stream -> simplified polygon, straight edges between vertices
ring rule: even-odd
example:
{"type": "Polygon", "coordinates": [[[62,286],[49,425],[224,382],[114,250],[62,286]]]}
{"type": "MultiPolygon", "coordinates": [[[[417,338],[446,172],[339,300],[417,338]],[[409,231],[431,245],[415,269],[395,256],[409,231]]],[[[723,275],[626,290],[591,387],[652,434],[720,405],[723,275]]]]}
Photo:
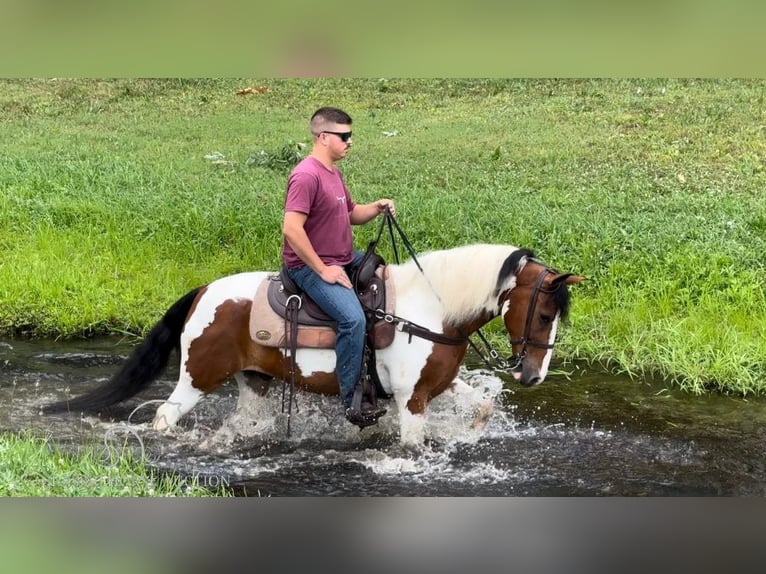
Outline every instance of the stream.
{"type": "MultiPolygon", "coordinates": [[[[223,486],[242,496],[723,496],[766,496],[765,438],[766,400],[715,395],[699,397],[665,389],[660,385],[592,371],[580,365],[554,365],[545,383],[530,390],[481,368],[461,368],[460,378],[474,388],[473,397],[438,396],[427,409],[427,440],[421,448],[404,448],[398,443],[398,417],[394,403],[378,425],[361,431],[344,420],[337,399],[299,392],[288,438],[285,414],[281,412],[281,386],[275,385],[268,397],[250,401],[238,412],[238,389],[233,380],[202,400],[172,431],[156,432],[149,427],[156,408],[174,389],[177,361],[145,392],[119,406],[111,421],[92,416],[40,415],[39,406],[102,385],[130,353],[135,342],[109,337],[84,340],[0,340],[0,432],[28,431],[49,437],[66,450],[82,445],[128,448],[145,457],[150,467],[191,477],[212,488],[223,486]],[[496,408],[482,431],[473,428],[473,401],[478,397],[491,398],[496,408]]],[[[479,366],[474,356],[467,365],[479,366]]]]}

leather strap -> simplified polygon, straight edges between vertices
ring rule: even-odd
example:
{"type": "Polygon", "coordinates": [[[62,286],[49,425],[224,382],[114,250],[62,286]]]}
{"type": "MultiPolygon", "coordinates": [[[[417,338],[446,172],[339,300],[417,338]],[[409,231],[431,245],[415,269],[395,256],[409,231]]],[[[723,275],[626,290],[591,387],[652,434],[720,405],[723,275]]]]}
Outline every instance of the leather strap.
{"type": "Polygon", "coordinates": [[[466,343],[469,339],[466,337],[454,337],[434,332],[424,327],[407,321],[399,320],[399,324],[401,324],[401,331],[409,334],[411,339],[413,335],[437,343],[449,345],[460,345],[466,343]]]}

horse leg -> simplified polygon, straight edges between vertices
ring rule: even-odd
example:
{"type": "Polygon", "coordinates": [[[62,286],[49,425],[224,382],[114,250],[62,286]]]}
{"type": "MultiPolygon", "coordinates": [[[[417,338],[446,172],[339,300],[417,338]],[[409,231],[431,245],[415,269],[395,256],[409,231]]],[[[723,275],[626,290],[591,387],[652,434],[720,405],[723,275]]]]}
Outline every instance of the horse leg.
{"type": "Polygon", "coordinates": [[[477,390],[458,378],[455,378],[447,390],[456,400],[460,400],[465,397],[474,401],[474,419],[471,427],[476,430],[483,430],[494,411],[494,405],[491,399],[486,397],[481,397],[477,400],[474,400],[477,394],[477,390]]]}
{"type": "Polygon", "coordinates": [[[213,391],[231,376],[240,372],[244,365],[244,352],[249,341],[247,333],[247,319],[251,302],[239,300],[226,300],[216,307],[212,323],[208,316],[198,319],[193,314],[181,336],[181,367],[177,386],[170,396],[156,412],[153,427],[157,430],[162,430],[176,424],[179,419],[193,408],[202,396],[213,391]]]}
{"type": "MultiPolygon", "coordinates": [[[[254,419],[258,418],[259,398],[265,397],[270,389],[273,378],[267,375],[251,370],[236,372],[235,377],[238,388],[238,396],[236,412],[238,417],[242,417],[245,419],[254,419]]],[[[252,424],[256,424],[253,420],[252,424]]]]}
{"type": "Polygon", "coordinates": [[[410,393],[405,392],[409,385],[401,385],[402,393],[394,389],[394,393],[400,415],[400,440],[402,444],[413,445],[422,443],[425,438],[425,409],[431,399],[452,388],[454,392],[474,391],[471,387],[456,378],[462,355],[456,355],[452,349],[448,349],[440,355],[432,355],[421,370],[420,376],[415,383],[410,393]]]}
{"type": "Polygon", "coordinates": [[[241,410],[256,400],[256,396],[264,397],[268,393],[271,384],[272,378],[255,371],[241,371],[234,374],[238,387],[238,396],[237,409],[241,410]]]}
{"type": "Polygon", "coordinates": [[[180,418],[191,410],[197,403],[204,393],[198,389],[193,387],[191,378],[186,372],[182,371],[175,389],[165,402],[157,409],[152,427],[156,430],[164,430],[175,425],[180,418]]]}
{"type": "Polygon", "coordinates": [[[234,373],[234,378],[237,384],[238,390],[237,406],[233,413],[226,419],[221,431],[228,434],[231,440],[239,436],[248,436],[252,428],[263,422],[263,415],[259,410],[263,405],[261,400],[268,392],[272,378],[248,369],[234,373]]]}
{"type": "Polygon", "coordinates": [[[394,398],[398,408],[400,423],[400,443],[404,446],[420,446],[424,442],[425,436],[425,417],[424,412],[427,401],[427,397],[417,391],[411,394],[395,393],[394,398]]]}

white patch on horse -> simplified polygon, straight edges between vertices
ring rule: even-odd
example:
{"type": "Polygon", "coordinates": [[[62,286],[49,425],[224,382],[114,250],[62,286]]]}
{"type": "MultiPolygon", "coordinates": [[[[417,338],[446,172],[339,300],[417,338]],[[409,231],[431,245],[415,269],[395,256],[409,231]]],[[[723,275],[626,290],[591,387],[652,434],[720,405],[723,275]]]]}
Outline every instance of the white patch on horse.
{"type": "MultiPolygon", "coordinates": [[[[409,399],[429,356],[433,350],[433,342],[419,337],[410,337],[407,333],[397,332],[393,342],[390,346],[377,352],[378,362],[387,365],[386,377],[381,372],[381,383],[386,391],[404,399],[405,404],[409,399]]],[[[433,293],[428,285],[411,274],[410,265],[389,268],[397,288],[395,315],[408,319],[436,333],[443,333],[442,319],[443,307],[440,301],[433,297],[433,293]]]]}
{"type": "Polygon", "coordinates": [[[228,300],[237,301],[243,299],[252,300],[260,283],[268,277],[269,273],[265,272],[247,272],[221,278],[209,284],[205,292],[201,297],[194,312],[189,319],[184,328],[184,335],[189,343],[201,335],[205,329],[214,321],[217,308],[224,302],[228,300]]]}
{"type": "MultiPolygon", "coordinates": [[[[553,348],[548,349],[544,358],[540,369],[540,373],[541,381],[544,380],[547,374],[550,363],[553,353],[553,348]]],[[[548,340],[548,344],[552,346],[555,342],[555,341],[559,319],[559,313],[557,313],[552,324],[548,340]]]]}
{"type": "MultiPolygon", "coordinates": [[[[297,350],[296,355],[296,363],[302,375],[306,377],[319,372],[326,373],[331,373],[335,370],[336,362],[336,355],[334,349],[314,349],[302,348],[297,350]]],[[[289,350],[285,350],[285,356],[289,356],[289,350]]]]}
{"type": "MultiPolygon", "coordinates": [[[[505,284],[498,286],[497,282],[503,263],[518,248],[511,246],[480,244],[474,244],[443,251],[426,253],[418,259],[423,270],[422,274],[413,261],[400,266],[401,277],[397,285],[398,289],[407,284],[420,282],[430,293],[435,293],[443,305],[444,319],[454,324],[460,324],[472,319],[477,314],[484,311],[497,313],[496,288],[503,292],[516,286],[516,278],[511,274],[505,284]],[[471,287],[467,289],[462,279],[469,278],[471,287]]],[[[521,267],[526,263],[526,258],[522,258],[521,267]]]]}

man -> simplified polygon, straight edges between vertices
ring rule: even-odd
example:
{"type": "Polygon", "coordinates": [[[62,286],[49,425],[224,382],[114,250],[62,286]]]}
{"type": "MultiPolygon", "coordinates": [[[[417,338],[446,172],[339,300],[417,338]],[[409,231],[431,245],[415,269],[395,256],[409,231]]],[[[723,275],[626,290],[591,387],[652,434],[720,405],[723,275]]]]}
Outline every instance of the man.
{"type": "Polygon", "coordinates": [[[283,260],[290,278],[314,300],[338,325],[336,336],[336,374],[347,419],[357,425],[362,418],[378,418],[386,411],[363,403],[361,414],[350,407],[355,387],[360,378],[365,338],[365,315],[350,281],[351,272],[361,261],[362,253],[354,251],[351,226],[366,223],[389,209],[395,215],[394,203],[389,198],[366,204],[357,204],[352,200],[341,173],[335,164],[346,156],[352,144],[351,117],[338,108],[322,107],[311,116],[310,126],[313,142],[311,153],[294,168],[288,179],[283,227],[283,260]]]}

